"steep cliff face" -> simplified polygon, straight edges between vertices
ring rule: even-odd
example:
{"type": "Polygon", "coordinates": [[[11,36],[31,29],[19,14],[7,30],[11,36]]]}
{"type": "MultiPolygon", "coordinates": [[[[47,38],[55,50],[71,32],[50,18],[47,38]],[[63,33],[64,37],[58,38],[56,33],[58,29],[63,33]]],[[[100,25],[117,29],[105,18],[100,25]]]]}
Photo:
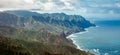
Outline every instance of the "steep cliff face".
{"type": "MultiPolygon", "coordinates": [[[[24,48],[25,46],[27,50],[28,49],[32,55],[56,55],[54,54],[63,55],[88,55],[88,54],[92,55],[92,54],[88,52],[87,54],[87,52],[76,49],[75,45],[71,42],[71,40],[66,39],[66,36],[76,32],[84,31],[85,28],[92,26],[94,26],[95,25],[91,23],[81,16],[79,15],[69,15],[62,13],[54,13],[50,14],[46,13],[44,14],[40,14],[35,12],[25,11],[6,11],[4,12],[0,12],[0,37],[1,35],[4,36],[9,37],[9,38],[17,40],[17,42],[23,45],[24,48]]],[[[9,48],[11,48],[10,46],[9,48]]]]}
{"type": "Polygon", "coordinates": [[[41,14],[33,12],[27,11],[21,11],[17,10],[19,11],[5,11],[8,13],[15,15],[24,17],[25,18],[20,18],[24,21],[26,22],[21,22],[25,25],[24,26],[25,29],[34,30],[34,31],[37,30],[44,28],[45,29],[52,33],[60,34],[63,30],[66,34],[67,35],[77,32],[84,31],[85,28],[92,26],[93,26],[95,25],[89,22],[90,21],[85,20],[85,18],[79,15],[69,15],[62,13],[54,13],[48,14],[50,13],[41,14]]]}
{"type": "MultiPolygon", "coordinates": [[[[0,34],[9,36],[9,35],[13,37],[11,38],[24,40],[31,41],[41,41],[41,42],[54,44],[60,42],[58,43],[66,44],[70,41],[66,39],[66,36],[76,32],[84,31],[85,28],[92,26],[93,26],[95,25],[91,23],[81,16],[79,15],[67,15],[63,13],[57,13],[47,14],[49,13],[41,14],[37,13],[28,11],[7,11],[3,12],[0,12],[0,34]]],[[[70,43],[70,44],[67,45],[74,45],[70,43]]]]}
{"type": "Polygon", "coordinates": [[[24,26],[24,21],[26,20],[22,18],[24,17],[17,16],[9,13],[4,12],[0,12],[0,25],[5,26],[10,26],[18,28],[19,26],[22,27],[24,26]]]}

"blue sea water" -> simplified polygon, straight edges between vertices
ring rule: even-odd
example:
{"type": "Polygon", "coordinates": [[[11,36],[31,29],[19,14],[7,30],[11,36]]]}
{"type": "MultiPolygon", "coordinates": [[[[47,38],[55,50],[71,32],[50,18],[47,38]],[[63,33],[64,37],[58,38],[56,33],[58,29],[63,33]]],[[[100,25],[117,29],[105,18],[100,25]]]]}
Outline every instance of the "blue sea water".
{"type": "Polygon", "coordinates": [[[120,55],[120,20],[97,20],[93,22],[98,26],[96,27],[88,28],[86,32],[82,34],[80,33],[75,34],[73,35],[77,37],[74,37],[75,42],[76,40],[77,45],[81,47],[83,49],[87,51],[89,51],[97,55],[120,55]]]}

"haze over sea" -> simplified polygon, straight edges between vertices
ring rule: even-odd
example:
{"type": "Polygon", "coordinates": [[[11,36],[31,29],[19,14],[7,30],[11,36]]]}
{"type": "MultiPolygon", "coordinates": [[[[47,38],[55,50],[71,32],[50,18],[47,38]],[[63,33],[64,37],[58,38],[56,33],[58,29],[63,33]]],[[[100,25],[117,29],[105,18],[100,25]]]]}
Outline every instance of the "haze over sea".
{"type": "Polygon", "coordinates": [[[74,35],[71,35],[75,37],[71,37],[80,48],[84,50],[89,51],[97,55],[120,55],[120,20],[118,19],[119,20],[114,19],[116,20],[94,20],[94,23],[98,26],[96,27],[88,28],[87,31],[83,32],[82,34],[80,33],[72,34],[74,35]]]}

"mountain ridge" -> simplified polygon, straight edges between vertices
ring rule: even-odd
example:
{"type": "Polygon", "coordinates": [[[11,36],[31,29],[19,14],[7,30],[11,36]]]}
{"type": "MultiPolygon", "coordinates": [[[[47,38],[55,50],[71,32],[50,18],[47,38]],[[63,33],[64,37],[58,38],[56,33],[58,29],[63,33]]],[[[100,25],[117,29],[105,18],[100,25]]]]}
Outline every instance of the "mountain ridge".
{"type": "MultiPolygon", "coordinates": [[[[26,18],[25,16],[26,20],[28,20],[24,22],[25,27],[26,26],[30,26],[26,28],[28,28],[32,26],[34,28],[29,28],[31,29],[35,29],[33,30],[38,29],[39,29],[40,26],[46,26],[44,27],[40,27],[43,28],[48,27],[52,29],[53,29],[56,27],[56,29],[57,31],[53,33],[59,32],[61,29],[63,31],[64,29],[65,33],[70,33],[66,35],[73,34],[69,32],[73,31],[73,33],[76,32],[80,31],[84,31],[84,29],[91,26],[95,26],[95,25],[86,20],[85,19],[85,18],[79,15],[68,15],[64,13],[54,13],[48,14],[50,13],[41,14],[34,12],[26,11],[24,12],[27,13],[27,16],[30,16],[26,18]],[[29,25],[27,24],[32,23],[29,25]],[[74,28],[76,30],[73,30],[74,28]],[[35,27],[36,25],[36,29],[35,27]],[[69,30],[67,30],[68,28],[69,30]],[[71,28],[72,30],[70,30],[71,28]],[[32,24],[34,25],[31,25],[32,24]]],[[[4,11],[6,12],[14,15],[21,16],[21,13],[25,11],[19,11],[20,10],[16,11],[4,11]]],[[[51,32],[56,31],[54,30],[51,32]]],[[[50,32],[52,31],[50,30],[49,30],[50,32]]]]}
{"type": "Polygon", "coordinates": [[[83,17],[78,15],[69,15],[62,13],[46,14],[39,14],[34,12],[22,11],[23,12],[19,11],[20,12],[16,11],[19,13],[16,13],[12,11],[8,12],[9,11],[0,12],[0,35],[2,35],[4,36],[12,39],[19,40],[18,42],[25,46],[26,46],[27,49],[30,49],[30,51],[32,54],[33,55],[41,55],[39,54],[46,55],[46,54],[49,55],[55,54],[66,55],[94,55],[88,52],[83,51],[76,49],[76,47],[72,42],[72,41],[66,38],[68,35],[78,32],[85,31],[85,28],[92,27],[90,26],[95,26],[95,25],[91,23],[83,17]],[[62,51],[65,50],[69,53],[64,52],[62,51]],[[39,51],[43,51],[40,53],[39,52],[39,51]],[[36,47],[31,47],[34,46],[36,47]],[[37,47],[40,46],[42,47],[37,47]],[[14,13],[11,13],[12,12],[14,13]],[[36,44],[37,43],[39,44],[36,44]],[[46,49],[43,49],[44,48],[46,49]]]}

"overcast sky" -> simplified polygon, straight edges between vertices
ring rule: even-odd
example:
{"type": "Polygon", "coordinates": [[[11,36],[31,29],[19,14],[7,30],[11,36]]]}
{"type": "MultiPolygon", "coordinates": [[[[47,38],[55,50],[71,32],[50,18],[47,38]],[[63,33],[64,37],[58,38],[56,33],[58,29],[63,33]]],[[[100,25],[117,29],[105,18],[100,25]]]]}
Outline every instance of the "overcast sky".
{"type": "Polygon", "coordinates": [[[107,17],[112,16],[116,16],[116,17],[120,16],[120,0],[0,0],[0,8],[1,12],[3,10],[20,10],[18,9],[27,10],[32,10],[42,12],[63,12],[69,14],[80,14],[84,16],[88,16],[88,17],[92,16],[96,17],[96,16],[100,17],[99,16],[107,17]]]}

